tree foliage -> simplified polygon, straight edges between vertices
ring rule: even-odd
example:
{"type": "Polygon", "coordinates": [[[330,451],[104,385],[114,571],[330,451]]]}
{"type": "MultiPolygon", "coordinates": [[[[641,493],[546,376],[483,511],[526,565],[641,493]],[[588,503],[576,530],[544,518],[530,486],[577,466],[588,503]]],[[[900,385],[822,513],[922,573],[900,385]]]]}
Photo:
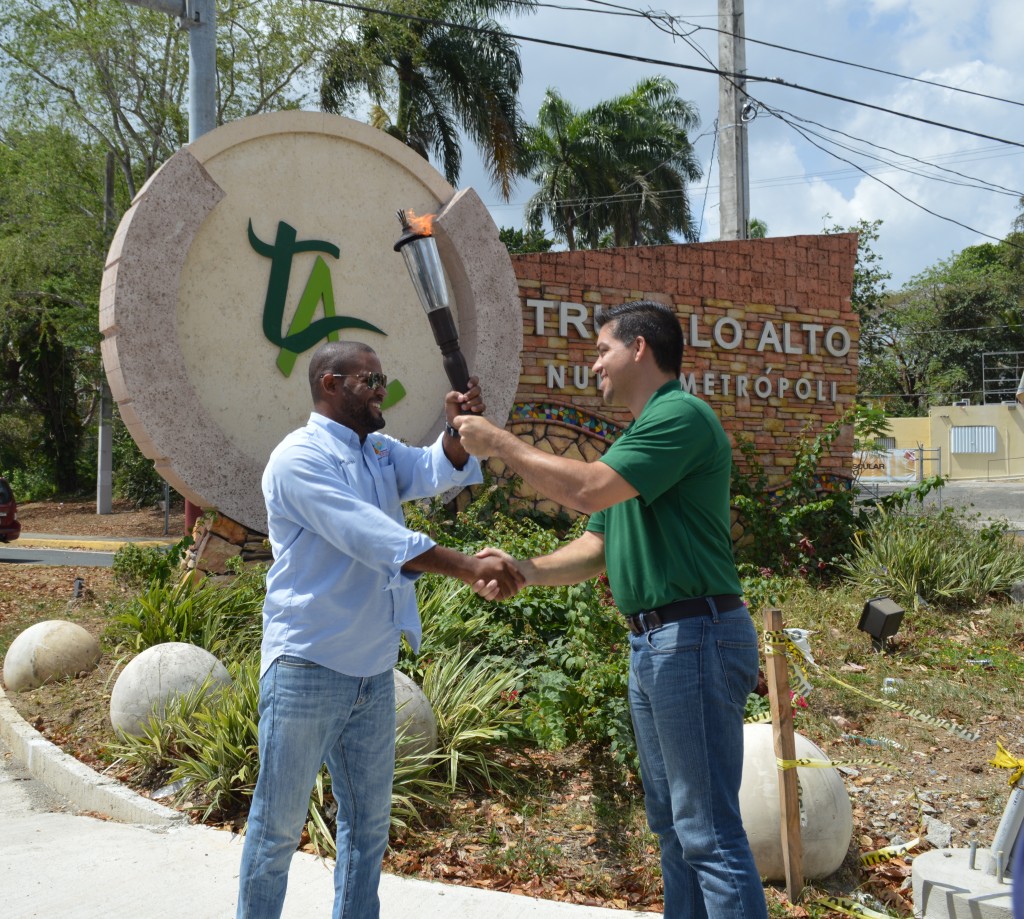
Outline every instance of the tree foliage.
{"type": "Polygon", "coordinates": [[[554,89],[548,89],[535,123],[527,133],[529,176],[540,187],[527,204],[526,215],[532,226],[540,226],[545,217],[570,250],[607,244],[619,246],[671,243],[675,234],[693,242],[698,236],[686,188],[702,174],[688,136],[700,123],[696,108],[678,95],[676,85],[663,76],[644,79],[626,93],[585,110],[578,110],[554,89]]]}
{"type": "Polygon", "coordinates": [[[94,408],[99,357],[96,311],[105,247],[102,224],[103,174],[97,150],[67,132],[54,127],[37,131],[9,133],[0,145],[0,413],[4,418],[5,435],[21,436],[19,455],[9,459],[10,467],[42,466],[62,493],[76,493],[79,483],[79,452],[94,408]]]}
{"type": "Polygon", "coordinates": [[[502,227],[499,232],[499,238],[511,254],[538,253],[550,251],[555,242],[546,236],[540,228],[529,228],[525,230],[507,227],[502,227]]]}
{"type": "Polygon", "coordinates": [[[456,185],[463,165],[459,131],[464,131],[480,150],[492,179],[507,201],[520,168],[522,123],[518,102],[521,68],[517,43],[492,16],[533,12],[534,0],[369,0],[365,5],[383,12],[359,11],[351,30],[331,47],[321,81],[321,103],[326,111],[343,112],[352,109],[367,96],[372,104],[371,122],[425,157],[436,156],[449,183],[456,185]],[[386,14],[392,11],[419,18],[401,18],[386,14]]]}
{"type": "MultiPolygon", "coordinates": [[[[1012,353],[1024,351],[1024,325],[1019,314],[1024,297],[1024,272],[1013,268],[1014,249],[1005,242],[971,247],[923,271],[896,293],[887,297],[876,326],[869,373],[863,381],[875,391],[885,395],[889,413],[924,414],[931,405],[949,404],[962,398],[978,404],[985,400],[984,354],[1006,353],[1008,367],[1002,387],[1014,390],[1017,364],[1012,353]]],[[[990,393],[989,400],[998,401],[1003,397],[990,393]]],[[[993,368],[1001,360],[993,357],[993,368]]]]}
{"type": "MultiPolygon", "coordinates": [[[[112,152],[130,199],[161,163],[187,141],[188,36],[167,15],[114,0],[14,0],[0,8],[0,94],[5,122],[22,125],[58,124],[112,152]]],[[[287,0],[230,0],[217,10],[218,80],[217,122],[221,123],[260,112],[296,107],[309,97],[304,88],[318,63],[319,44],[336,34],[341,23],[339,13],[316,3],[296,4],[287,0]]]]}
{"type": "MultiPolygon", "coordinates": [[[[97,324],[100,279],[110,236],[119,218],[146,179],[187,140],[188,38],[169,16],[113,0],[13,0],[0,8],[0,412],[3,416],[2,466],[38,494],[47,493],[47,482],[63,493],[76,493],[95,467],[94,416],[101,378],[97,324]]],[[[339,13],[317,3],[296,4],[288,0],[232,0],[218,4],[218,123],[263,111],[299,106],[307,98],[321,42],[330,42],[343,24],[339,13]]]]}
{"type": "MultiPolygon", "coordinates": [[[[989,374],[1004,374],[1003,388],[1015,389],[1014,375],[1018,366],[1012,352],[1024,351],[1024,284],[1023,235],[1016,228],[1004,241],[970,247],[927,268],[895,292],[885,287],[892,274],[885,270],[876,249],[882,221],[862,221],[851,227],[832,226],[828,232],[858,232],[858,253],[851,304],[860,318],[860,391],[862,398],[879,402],[890,415],[925,415],[929,407],[966,398],[978,404],[985,399],[984,354],[989,354],[989,374]],[[1004,372],[996,369],[1001,362],[1007,365],[1004,372]],[[1005,360],[994,355],[1007,352],[1005,360]]],[[[998,401],[1002,396],[990,394],[990,400],[998,401]]]]}

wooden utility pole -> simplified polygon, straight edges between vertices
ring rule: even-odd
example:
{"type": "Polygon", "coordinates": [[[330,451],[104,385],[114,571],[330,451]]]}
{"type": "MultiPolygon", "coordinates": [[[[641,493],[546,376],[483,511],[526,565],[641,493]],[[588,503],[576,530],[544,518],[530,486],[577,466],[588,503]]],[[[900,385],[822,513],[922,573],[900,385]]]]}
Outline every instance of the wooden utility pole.
{"type": "Polygon", "coordinates": [[[745,86],[746,63],[745,58],[743,0],[719,0],[719,70],[723,73],[719,78],[719,114],[718,119],[720,182],[720,240],[748,239],[749,215],[749,178],[747,160],[747,138],[746,125],[743,120],[743,109],[746,101],[745,86]]]}
{"type": "MultiPolygon", "coordinates": [[[[779,787],[781,822],[781,843],[787,891],[790,903],[797,904],[803,887],[802,851],[797,772],[795,768],[779,768],[779,787]]],[[[796,759],[794,726],[792,704],[790,697],[787,659],[780,648],[776,653],[766,656],[765,674],[768,685],[773,729],[775,755],[777,759],[791,761],[796,759]]],[[[784,626],[782,612],[777,609],[767,609],[765,613],[765,630],[770,633],[781,632],[784,626]]]]}

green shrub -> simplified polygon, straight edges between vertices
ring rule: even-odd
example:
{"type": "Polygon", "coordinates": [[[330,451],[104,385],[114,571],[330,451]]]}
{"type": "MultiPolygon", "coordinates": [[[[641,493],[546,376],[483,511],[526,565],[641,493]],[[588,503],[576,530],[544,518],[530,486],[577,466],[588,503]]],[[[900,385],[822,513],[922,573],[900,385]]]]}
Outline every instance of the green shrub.
{"type": "Polygon", "coordinates": [[[734,550],[741,572],[757,572],[766,577],[795,575],[817,583],[828,582],[842,574],[842,562],[853,552],[855,535],[868,525],[877,509],[902,509],[922,502],[931,490],[942,485],[942,478],[936,476],[908,486],[877,501],[862,502],[855,482],[839,477],[822,475],[819,465],[844,427],[872,413],[858,406],[814,436],[802,435],[796,442],[793,465],[785,481],[772,488],[753,441],[739,433],[735,444],[745,460],[733,466],[731,489],[733,505],[744,532],[734,550]]]}
{"type": "Polygon", "coordinates": [[[474,650],[457,649],[430,661],[425,668],[422,688],[434,711],[438,725],[438,736],[448,788],[485,789],[514,784],[516,778],[495,758],[500,748],[514,745],[521,740],[518,690],[523,674],[514,667],[476,658],[474,650]]]}
{"type": "Polygon", "coordinates": [[[189,535],[184,537],[169,547],[151,546],[143,546],[133,543],[127,543],[115,552],[112,567],[115,580],[122,587],[134,589],[144,588],[153,583],[166,584],[177,571],[186,552],[195,540],[189,535]]]}
{"type": "Polygon", "coordinates": [[[829,577],[837,560],[849,552],[853,536],[859,524],[855,490],[844,482],[827,482],[818,471],[821,460],[850,419],[844,416],[813,437],[803,436],[796,442],[793,465],[786,481],[776,488],[769,488],[769,480],[752,439],[736,435],[737,448],[744,458],[745,470],[734,464],[732,479],[732,499],[745,534],[736,547],[737,562],[765,572],[785,575],[795,573],[817,580],[829,577]]]}
{"type": "Polygon", "coordinates": [[[868,593],[886,594],[906,608],[915,608],[922,603],[950,609],[978,604],[991,594],[1008,593],[1014,582],[1024,579],[1024,553],[1004,525],[992,524],[980,527],[961,511],[953,509],[918,515],[888,511],[882,507],[855,540],[854,551],[844,566],[850,580],[868,593]]]}
{"type": "Polygon", "coordinates": [[[113,619],[109,632],[113,642],[137,652],[163,642],[187,642],[204,648],[219,657],[234,659],[244,657],[259,648],[261,640],[264,568],[254,566],[227,585],[216,585],[206,580],[184,579],[176,584],[168,584],[154,578],[144,593],[122,604],[113,619]]]}

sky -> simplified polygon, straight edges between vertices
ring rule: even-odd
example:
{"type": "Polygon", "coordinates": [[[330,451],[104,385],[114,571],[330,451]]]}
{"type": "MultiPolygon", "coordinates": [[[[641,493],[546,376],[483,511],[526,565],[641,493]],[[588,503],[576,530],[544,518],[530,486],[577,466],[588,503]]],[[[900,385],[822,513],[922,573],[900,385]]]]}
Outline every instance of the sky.
{"type": "MultiPolygon", "coordinates": [[[[1024,188],[1024,20],[1018,0],[746,0],[745,11],[747,75],[769,77],[950,126],[933,126],[824,96],[763,82],[748,82],[748,94],[765,105],[748,127],[751,216],[767,223],[769,237],[821,233],[824,227],[881,219],[880,237],[875,246],[894,290],[925,269],[968,246],[1008,235],[1024,188]],[[790,124],[871,153],[850,153],[814,136],[812,140],[871,172],[873,177],[817,148],[790,124]],[[762,42],[862,65],[860,69],[756,43],[762,42]],[[894,72],[896,77],[865,70],[863,66],[894,72]],[[955,127],[990,137],[952,131],[955,127]]],[[[701,224],[701,242],[719,238],[717,141],[718,78],[711,74],[520,42],[523,76],[520,98],[525,118],[533,122],[547,87],[554,87],[578,109],[625,92],[647,75],[665,74],[678,85],[680,95],[696,104],[702,123],[692,137],[704,177],[690,188],[691,205],[701,224]]],[[[532,15],[503,20],[512,33],[698,67],[718,66],[717,0],[703,0],[667,7],[684,38],[670,36],[642,16],[613,14],[645,9],[638,0],[551,0],[532,15]]],[[[499,226],[522,227],[523,206],[534,187],[523,179],[507,204],[493,188],[472,146],[466,143],[460,187],[474,186],[499,226]]]]}

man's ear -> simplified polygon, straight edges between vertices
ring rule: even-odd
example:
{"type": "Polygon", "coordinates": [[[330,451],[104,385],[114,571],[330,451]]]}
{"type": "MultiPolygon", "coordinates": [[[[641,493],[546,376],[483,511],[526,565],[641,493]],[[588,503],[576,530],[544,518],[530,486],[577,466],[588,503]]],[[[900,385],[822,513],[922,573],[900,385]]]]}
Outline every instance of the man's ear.
{"type": "Polygon", "coordinates": [[[327,373],[320,377],[318,385],[320,395],[326,395],[333,394],[340,384],[340,380],[339,376],[332,373],[327,373]]]}
{"type": "Polygon", "coordinates": [[[634,342],[637,346],[637,351],[634,360],[636,363],[642,360],[648,349],[646,339],[642,336],[638,335],[634,340],[634,342]]]}

